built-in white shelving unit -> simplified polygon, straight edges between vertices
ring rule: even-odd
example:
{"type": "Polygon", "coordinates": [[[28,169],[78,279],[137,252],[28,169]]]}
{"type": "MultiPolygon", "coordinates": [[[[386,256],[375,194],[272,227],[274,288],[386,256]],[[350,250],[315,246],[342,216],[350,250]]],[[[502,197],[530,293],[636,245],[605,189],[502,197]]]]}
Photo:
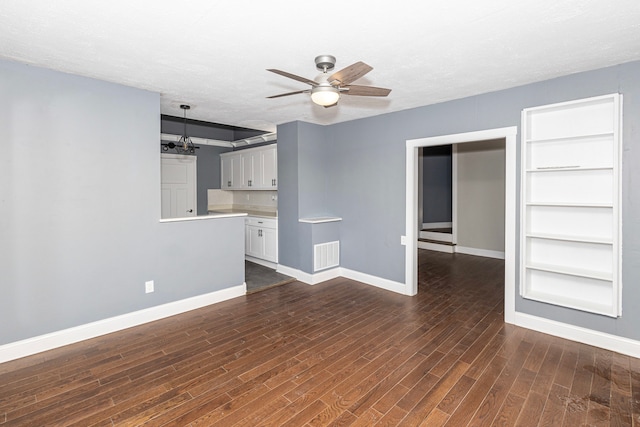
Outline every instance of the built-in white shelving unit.
{"type": "Polygon", "coordinates": [[[620,249],[621,245],[620,218],[620,202],[621,94],[612,94],[591,98],[526,109],[522,113],[521,238],[521,252],[520,290],[522,297],[553,304],[614,317],[621,315],[620,249]]]}

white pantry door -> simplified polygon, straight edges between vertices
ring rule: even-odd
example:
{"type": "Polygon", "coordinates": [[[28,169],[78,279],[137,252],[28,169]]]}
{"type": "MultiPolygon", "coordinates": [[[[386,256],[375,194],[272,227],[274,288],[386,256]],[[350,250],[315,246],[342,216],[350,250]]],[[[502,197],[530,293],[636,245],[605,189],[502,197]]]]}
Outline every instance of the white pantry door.
{"type": "Polygon", "coordinates": [[[196,165],[197,157],[193,156],[170,154],[161,154],[161,218],[176,218],[196,216],[197,212],[196,189],[196,165]]]}

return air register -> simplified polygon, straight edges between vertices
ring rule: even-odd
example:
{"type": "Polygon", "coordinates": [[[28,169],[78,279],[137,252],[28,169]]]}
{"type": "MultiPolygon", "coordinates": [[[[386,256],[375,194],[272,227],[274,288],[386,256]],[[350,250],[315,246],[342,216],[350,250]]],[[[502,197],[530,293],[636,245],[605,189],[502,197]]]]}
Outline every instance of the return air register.
{"type": "Polygon", "coordinates": [[[339,259],[340,241],[333,241],[335,242],[330,242],[314,245],[314,272],[317,271],[339,266],[339,259]]]}

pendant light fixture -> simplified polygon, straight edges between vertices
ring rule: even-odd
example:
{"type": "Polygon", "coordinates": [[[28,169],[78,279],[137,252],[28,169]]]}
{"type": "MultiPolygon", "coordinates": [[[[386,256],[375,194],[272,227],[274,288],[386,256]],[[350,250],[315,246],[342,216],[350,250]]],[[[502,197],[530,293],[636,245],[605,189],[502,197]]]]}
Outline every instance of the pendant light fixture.
{"type": "Polygon", "coordinates": [[[193,143],[187,134],[187,118],[186,116],[187,112],[191,107],[185,104],[180,105],[180,107],[184,112],[184,127],[183,134],[178,142],[178,146],[180,146],[183,152],[192,154],[195,153],[195,148],[193,143]]]}

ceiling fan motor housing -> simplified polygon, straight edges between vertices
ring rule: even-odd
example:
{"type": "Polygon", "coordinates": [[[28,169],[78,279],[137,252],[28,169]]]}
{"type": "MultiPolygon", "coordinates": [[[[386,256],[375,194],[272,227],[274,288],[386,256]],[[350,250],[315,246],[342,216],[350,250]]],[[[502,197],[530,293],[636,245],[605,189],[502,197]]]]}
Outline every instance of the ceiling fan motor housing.
{"type": "Polygon", "coordinates": [[[322,72],[326,72],[331,70],[335,67],[336,59],[333,55],[318,55],[315,59],[316,68],[322,72]]]}

